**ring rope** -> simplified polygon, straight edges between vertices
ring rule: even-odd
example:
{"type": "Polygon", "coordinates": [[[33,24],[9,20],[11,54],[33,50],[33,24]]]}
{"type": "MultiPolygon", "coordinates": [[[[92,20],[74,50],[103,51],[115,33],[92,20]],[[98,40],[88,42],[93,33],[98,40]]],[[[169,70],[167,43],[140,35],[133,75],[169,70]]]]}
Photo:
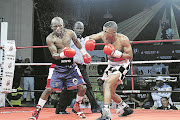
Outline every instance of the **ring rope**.
{"type": "MultiPolygon", "coordinates": [[[[158,92],[163,93],[170,92],[175,93],[180,92],[180,90],[165,91],[151,90],[116,90],[116,93],[122,93],[126,94],[131,93],[145,93],[158,92]]],[[[24,90],[12,89],[12,93],[19,92],[42,92],[45,90],[31,90],[33,91],[29,90],[24,90]]],[[[94,92],[104,92],[100,90],[101,91],[95,91],[97,90],[93,91],[94,92]]]]}
{"type": "MultiPolygon", "coordinates": [[[[176,62],[180,62],[180,60],[157,60],[153,61],[133,61],[130,63],[135,64],[143,64],[158,63],[169,63],[176,62]]],[[[33,66],[47,66],[53,64],[51,63],[15,63],[15,65],[22,66],[32,65],[33,66]]],[[[91,62],[91,65],[106,65],[109,63],[107,62],[91,62]]]]}
{"type": "MultiPolygon", "coordinates": [[[[164,42],[176,42],[180,41],[180,39],[175,39],[171,40],[154,40],[140,41],[130,41],[131,44],[135,44],[146,43],[151,43],[164,42]]],[[[103,43],[97,43],[94,45],[106,45],[103,43]]]]}
{"type": "MultiPolygon", "coordinates": [[[[167,74],[169,75],[163,74],[154,74],[142,75],[138,75],[134,74],[136,75],[126,75],[126,77],[149,77],[154,76],[152,77],[163,76],[180,76],[180,74],[167,74]]],[[[49,75],[32,75],[37,77],[40,76],[38,77],[46,76],[46,77],[49,75]]],[[[90,75],[89,77],[103,77],[100,75],[95,75],[97,76],[93,75],[95,76],[91,75],[93,76],[90,75]]],[[[22,77],[24,77],[23,75],[22,77]]]]}

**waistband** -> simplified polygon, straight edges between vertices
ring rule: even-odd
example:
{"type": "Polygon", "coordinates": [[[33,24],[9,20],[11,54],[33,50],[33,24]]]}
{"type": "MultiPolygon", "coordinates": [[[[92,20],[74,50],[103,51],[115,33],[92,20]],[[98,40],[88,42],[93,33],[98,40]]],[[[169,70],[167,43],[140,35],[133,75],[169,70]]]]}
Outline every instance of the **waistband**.
{"type": "Polygon", "coordinates": [[[121,57],[122,58],[118,58],[110,57],[108,55],[107,59],[108,57],[108,60],[115,62],[121,61],[125,60],[125,59],[121,57]]]}
{"type": "Polygon", "coordinates": [[[123,60],[115,62],[110,60],[108,60],[108,63],[112,65],[127,64],[131,64],[130,63],[129,59],[123,59],[123,60]]]}
{"type": "Polygon", "coordinates": [[[73,63],[73,58],[60,58],[62,59],[55,60],[54,59],[53,64],[55,64],[59,66],[62,66],[73,65],[74,61],[73,63]]]}

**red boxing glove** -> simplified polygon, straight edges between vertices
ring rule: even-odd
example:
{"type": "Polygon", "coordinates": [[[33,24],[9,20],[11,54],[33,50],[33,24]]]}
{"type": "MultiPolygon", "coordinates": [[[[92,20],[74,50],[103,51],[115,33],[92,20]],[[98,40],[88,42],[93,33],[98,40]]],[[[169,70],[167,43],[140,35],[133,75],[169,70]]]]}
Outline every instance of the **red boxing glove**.
{"type": "Polygon", "coordinates": [[[67,56],[69,58],[73,58],[75,56],[76,52],[74,49],[67,47],[65,47],[63,51],[65,56],[67,56]]]}
{"type": "Polygon", "coordinates": [[[93,51],[95,47],[95,40],[91,39],[89,40],[85,43],[85,46],[86,50],[93,51]]]}
{"type": "Polygon", "coordinates": [[[105,45],[104,49],[103,49],[105,54],[108,55],[113,55],[115,51],[115,47],[111,44],[107,44],[109,45],[105,45]]]}
{"type": "Polygon", "coordinates": [[[83,54],[84,63],[89,64],[90,63],[92,58],[91,57],[90,55],[86,54],[84,56],[83,54]]]}

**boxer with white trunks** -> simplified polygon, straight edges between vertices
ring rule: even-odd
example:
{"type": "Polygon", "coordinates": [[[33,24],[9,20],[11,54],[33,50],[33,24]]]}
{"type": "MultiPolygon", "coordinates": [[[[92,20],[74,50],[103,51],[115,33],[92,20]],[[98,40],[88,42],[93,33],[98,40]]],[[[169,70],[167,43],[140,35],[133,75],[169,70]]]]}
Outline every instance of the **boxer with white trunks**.
{"type": "Polygon", "coordinates": [[[120,82],[122,85],[122,80],[128,71],[130,67],[129,64],[130,64],[129,60],[132,60],[133,57],[132,48],[129,41],[128,37],[122,34],[118,33],[117,32],[118,27],[116,23],[113,21],[109,21],[105,23],[103,27],[103,31],[96,34],[94,34],[85,38],[88,44],[91,43],[92,47],[85,48],[88,50],[88,48],[93,48],[93,42],[95,45],[95,40],[97,40],[102,39],[105,44],[104,51],[104,52],[108,57],[108,66],[105,70],[102,79],[104,79],[105,80],[103,84],[104,102],[104,106],[102,109],[102,113],[101,117],[96,120],[111,120],[112,114],[111,116],[110,107],[110,103],[112,98],[118,105],[118,108],[116,112],[119,113],[119,116],[125,116],[129,115],[133,113],[133,111],[126,103],[122,101],[121,97],[115,93],[116,91],[117,86],[120,82]],[[121,113],[120,113],[123,109],[124,111],[125,112],[121,113]]]}

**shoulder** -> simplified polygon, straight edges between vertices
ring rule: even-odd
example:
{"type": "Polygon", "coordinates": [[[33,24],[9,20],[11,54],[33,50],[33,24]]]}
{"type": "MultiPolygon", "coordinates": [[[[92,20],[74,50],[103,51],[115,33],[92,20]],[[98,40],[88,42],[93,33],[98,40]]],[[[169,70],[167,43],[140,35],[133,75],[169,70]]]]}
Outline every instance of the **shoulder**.
{"type": "Polygon", "coordinates": [[[118,33],[117,36],[118,34],[118,39],[119,37],[121,41],[124,42],[129,42],[129,39],[126,35],[118,33]]]}
{"type": "Polygon", "coordinates": [[[172,105],[170,105],[170,108],[174,110],[178,110],[178,108],[176,106],[172,105]]]}
{"type": "Polygon", "coordinates": [[[65,31],[66,31],[68,35],[75,35],[75,32],[74,31],[69,29],[65,29],[65,31]]]}
{"type": "Polygon", "coordinates": [[[163,86],[167,88],[171,88],[171,86],[165,83],[164,84],[163,86]]]}
{"type": "Polygon", "coordinates": [[[46,41],[51,41],[53,37],[53,33],[51,33],[46,37],[46,41]]]}
{"type": "Polygon", "coordinates": [[[165,83],[164,82],[164,86],[171,86],[169,85],[165,83]]]}

